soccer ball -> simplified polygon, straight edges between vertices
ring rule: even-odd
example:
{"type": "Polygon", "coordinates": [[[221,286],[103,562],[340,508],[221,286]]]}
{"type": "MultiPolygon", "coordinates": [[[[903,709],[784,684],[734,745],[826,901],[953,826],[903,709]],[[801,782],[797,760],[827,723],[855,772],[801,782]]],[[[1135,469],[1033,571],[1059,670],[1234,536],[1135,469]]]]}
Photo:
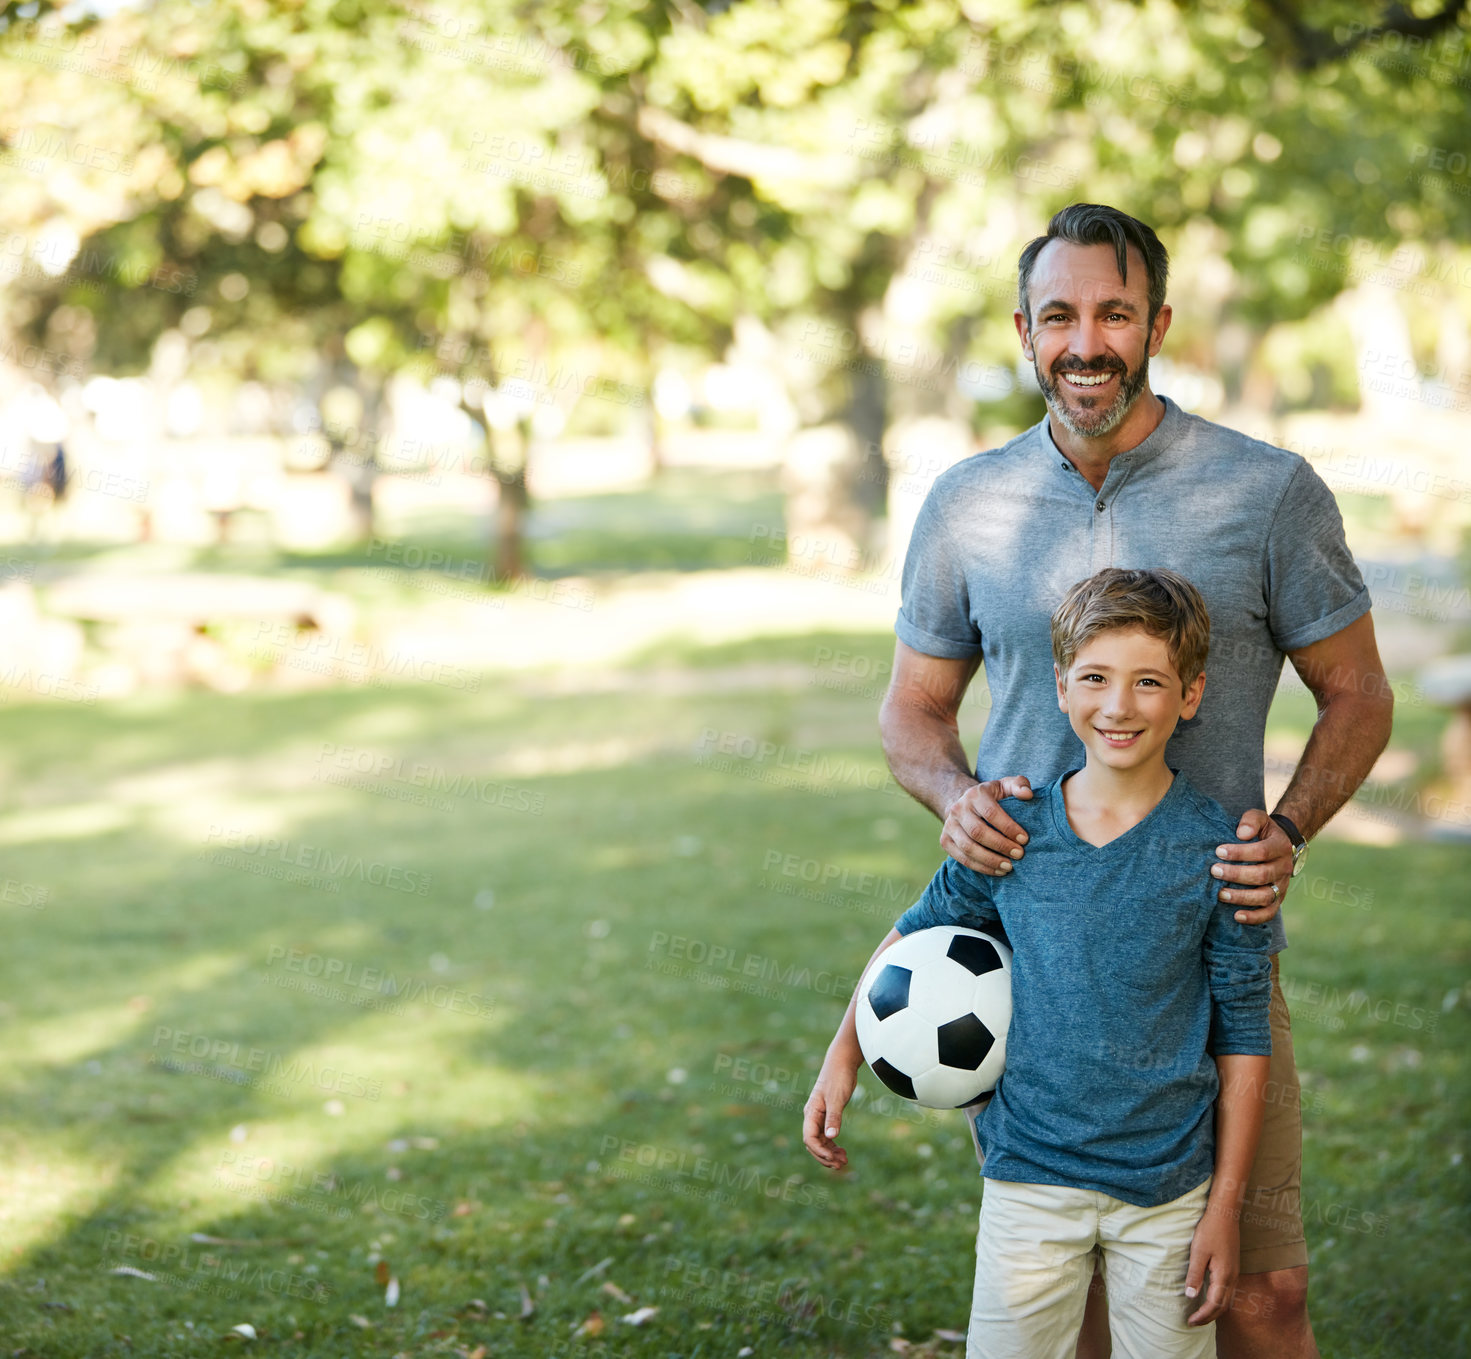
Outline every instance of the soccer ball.
{"type": "Polygon", "coordinates": [[[955,1108],[978,1101],[993,1091],[1004,1069],[1006,1036],[1011,1016],[1011,950],[1001,942],[973,929],[945,926],[919,930],[905,936],[875,959],[860,982],[856,1014],[857,1035],[866,1063],[889,1090],[926,1108],[955,1108]]]}

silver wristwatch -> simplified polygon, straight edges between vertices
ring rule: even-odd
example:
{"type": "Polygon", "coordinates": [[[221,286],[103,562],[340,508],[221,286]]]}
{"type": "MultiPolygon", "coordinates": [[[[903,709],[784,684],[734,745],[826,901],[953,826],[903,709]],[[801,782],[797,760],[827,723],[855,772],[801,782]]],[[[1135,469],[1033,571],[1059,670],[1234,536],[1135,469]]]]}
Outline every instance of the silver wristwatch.
{"type": "Polygon", "coordinates": [[[1305,866],[1309,848],[1308,842],[1294,822],[1283,814],[1273,813],[1270,818],[1281,827],[1290,839],[1293,850],[1293,866],[1291,876],[1296,877],[1302,872],[1305,866]]]}

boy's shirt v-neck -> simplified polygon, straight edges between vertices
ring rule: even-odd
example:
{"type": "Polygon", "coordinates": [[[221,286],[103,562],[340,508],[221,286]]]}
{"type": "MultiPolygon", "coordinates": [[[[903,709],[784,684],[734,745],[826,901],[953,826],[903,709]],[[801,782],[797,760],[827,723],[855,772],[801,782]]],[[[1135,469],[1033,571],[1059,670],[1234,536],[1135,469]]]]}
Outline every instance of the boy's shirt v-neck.
{"type": "Polygon", "coordinates": [[[1026,856],[1010,875],[991,879],[948,859],[896,927],[902,934],[941,924],[1003,931],[1013,949],[1013,1009],[1005,1075],[978,1123],[988,1178],[1094,1189],[1138,1205],[1162,1204],[1197,1186],[1213,1170],[1216,1070],[1212,1054],[1269,1053],[1270,935],[1265,927],[1237,924],[1231,907],[1217,904],[1212,852],[1235,828],[1222,809],[1179,774],[1149,816],[1102,847],[1080,839],[1067,821],[1061,776],[1029,801],[1012,801],[1007,808],[1029,836],[1026,856]]]}
{"type": "Polygon", "coordinates": [[[1103,844],[1097,844],[1079,835],[1069,819],[1063,785],[1078,771],[1074,770],[1060,777],[1057,782],[1058,796],[1049,800],[1053,827],[1064,843],[1070,844],[1080,852],[1102,852],[1136,835],[1149,835],[1148,828],[1164,805],[1175,786],[1173,782],[1165,794],[1150,812],[1133,825],[1103,844]]]}

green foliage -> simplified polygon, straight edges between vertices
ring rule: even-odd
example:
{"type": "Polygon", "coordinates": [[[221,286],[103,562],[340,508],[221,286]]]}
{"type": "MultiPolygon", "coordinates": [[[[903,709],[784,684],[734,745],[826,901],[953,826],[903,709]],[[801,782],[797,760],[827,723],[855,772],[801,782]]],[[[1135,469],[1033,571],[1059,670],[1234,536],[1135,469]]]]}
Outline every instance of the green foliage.
{"type": "MultiPolygon", "coordinates": [[[[1223,255],[1231,312],[1254,328],[1306,315],[1377,266],[1407,286],[1460,277],[1471,214],[1467,175],[1443,167],[1463,139],[1471,50],[1462,3],[1414,19],[1393,5],[1377,18],[1337,0],[1268,7],[1241,0],[975,5],[949,0],[852,6],[832,0],[749,0],[709,13],[693,5],[394,3],[199,4],[166,0],[105,15],[5,6],[0,94],[9,110],[0,185],[19,241],[69,226],[82,242],[68,273],[26,268],[11,282],[13,323],[43,338],[61,303],[87,309],[95,323],[67,332],[80,358],[114,368],[142,366],[158,330],[191,310],[208,359],[247,368],[272,349],[309,350],[367,323],[393,330],[395,344],[373,346],[372,363],[401,367],[429,334],[461,341],[459,371],[494,381],[528,358],[621,351],[646,371],[665,343],[719,349],[738,315],[855,321],[938,242],[967,255],[920,304],[921,330],[948,352],[985,352],[1007,323],[1015,249],[1057,207],[1077,197],[1119,203],[1182,243],[1180,277],[1223,255]],[[244,348],[217,341],[235,330],[250,337],[244,348]]],[[[1204,346],[1220,315],[1207,308],[1193,341],[1204,346]]]]}

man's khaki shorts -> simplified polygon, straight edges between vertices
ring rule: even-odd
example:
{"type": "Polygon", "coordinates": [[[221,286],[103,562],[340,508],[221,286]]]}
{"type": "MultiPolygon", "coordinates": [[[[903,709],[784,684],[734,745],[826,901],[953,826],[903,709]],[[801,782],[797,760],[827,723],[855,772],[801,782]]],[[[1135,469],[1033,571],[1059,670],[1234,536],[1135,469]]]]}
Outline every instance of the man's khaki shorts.
{"type": "MultiPolygon", "coordinates": [[[[1264,1120],[1258,1150],[1244,1196],[1240,1226],[1240,1274],[1254,1274],[1306,1266],[1308,1257],[1301,1213],[1302,1126],[1299,1082],[1295,1065],[1289,1012],[1280,984],[1279,954],[1273,956],[1270,1022],[1273,1049],[1265,1098],[1264,1120]]],[[[976,1117],[985,1105],[965,1108],[978,1160],[985,1166],[976,1128],[976,1117]]]]}

